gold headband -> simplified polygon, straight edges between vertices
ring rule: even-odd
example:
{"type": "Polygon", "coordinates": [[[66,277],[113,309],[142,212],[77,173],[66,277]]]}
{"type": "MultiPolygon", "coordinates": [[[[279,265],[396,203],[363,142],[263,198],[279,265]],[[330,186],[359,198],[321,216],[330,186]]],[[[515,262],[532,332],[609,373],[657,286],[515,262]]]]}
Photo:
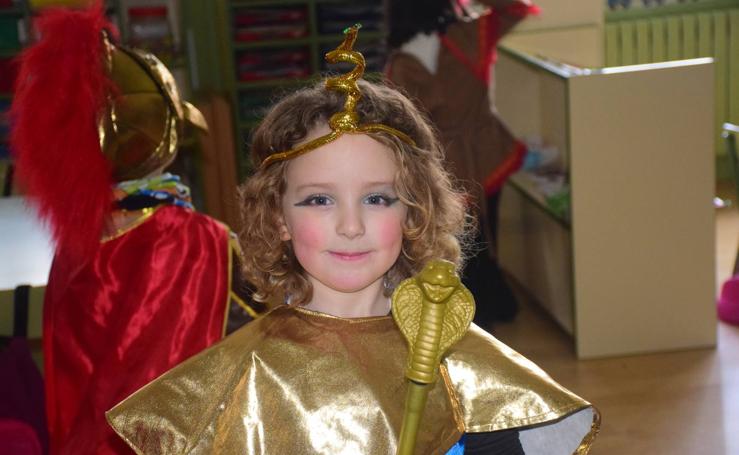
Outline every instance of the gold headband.
{"type": "Polygon", "coordinates": [[[415,142],[406,134],[398,130],[383,124],[375,124],[359,125],[359,117],[355,109],[361,94],[356,82],[364,75],[365,61],[363,56],[360,52],[352,50],[354,45],[360,25],[357,24],[344,30],[345,37],[343,42],[334,50],[327,53],[325,58],[328,63],[349,62],[357,66],[347,74],[327,79],[325,85],[327,89],[347,93],[347,98],[344,105],[344,110],[333,114],[329,120],[329,126],[333,132],[312,140],[300,146],[290,150],[271,154],[262,162],[261,167],[265,168],[274,162],[290,159],[308,152],[331,142],[345,133],[359,133],[382,132],[388,133],[397,137],[410,145],[415,146],[415,142]]]}

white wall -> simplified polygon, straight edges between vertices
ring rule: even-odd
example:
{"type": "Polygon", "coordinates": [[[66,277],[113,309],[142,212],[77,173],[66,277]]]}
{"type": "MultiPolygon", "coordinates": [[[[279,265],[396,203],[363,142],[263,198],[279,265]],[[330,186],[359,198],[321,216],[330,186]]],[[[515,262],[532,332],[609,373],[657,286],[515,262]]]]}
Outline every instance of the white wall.
{"type": "Polygon", "coordinates": [[[583,67],[600,67],[604,65],[604,20],[605,6],[603,0],[535,0],[536,5],[542,9],[538,16],[529,17],[504,39],[501,44],[526,53],[583,67]]]}

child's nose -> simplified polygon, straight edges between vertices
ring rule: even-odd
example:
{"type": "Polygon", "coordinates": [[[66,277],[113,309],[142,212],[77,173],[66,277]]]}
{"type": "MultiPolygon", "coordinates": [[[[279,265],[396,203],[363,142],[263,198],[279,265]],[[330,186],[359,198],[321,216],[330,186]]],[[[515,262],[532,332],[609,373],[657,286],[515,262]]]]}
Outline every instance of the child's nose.
{"type": "Polygon", "coordinates": [[[357,207],[346,207],[340,210],[337,226],[337,233],[351,239],[363,235],[365,230],[362,216],[361,209],[357,207]]]}

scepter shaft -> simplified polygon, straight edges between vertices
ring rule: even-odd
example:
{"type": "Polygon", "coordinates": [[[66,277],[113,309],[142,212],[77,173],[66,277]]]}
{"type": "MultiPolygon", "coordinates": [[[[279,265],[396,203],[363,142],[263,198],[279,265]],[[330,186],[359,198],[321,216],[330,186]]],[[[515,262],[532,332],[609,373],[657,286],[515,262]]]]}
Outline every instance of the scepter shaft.
{"type": "Polygon", "coordinates": [[[397,455],[413,455],[415,449],[418,432],[424,408],[425,408],[429,390],[433,386],[428,384],[420,384],[413,381],[409,381],[406,397],[404,419],[401,428],[397,455]]]}
{"type": "Polygon", "coordinates": [[[419,333],[413,345],[411,360],[406,375],[409,380],[406,398],[404,418],[402,424],[397,455],[412,455],[415,449],[418,431],[429,392],[435,381],[435,373],[439,366],[439,349],[444,315],[446,307],[445,303],[433,303],[424,299],[421,312],[419,333]]]}

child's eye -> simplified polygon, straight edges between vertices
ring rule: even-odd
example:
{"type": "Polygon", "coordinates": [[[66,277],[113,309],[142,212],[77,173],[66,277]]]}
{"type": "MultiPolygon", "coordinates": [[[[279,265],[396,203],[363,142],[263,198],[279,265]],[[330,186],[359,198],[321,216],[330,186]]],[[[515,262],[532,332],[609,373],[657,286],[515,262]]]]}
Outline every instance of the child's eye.
{"type": "Polygon", "coordinates": [[[329,196],[318,194],[320,195],[312,195],[298,203],[294,205],[298,206],[321,206],[330,205],[332,202],[329,196]]]}
{"type": "Polygon", "coordinates": [[[371,194],[365,198],[365,203],[369,205],[377,205],[390,206],[399,200],[396,196],[395,198],[382,194],[371,194]]]}

